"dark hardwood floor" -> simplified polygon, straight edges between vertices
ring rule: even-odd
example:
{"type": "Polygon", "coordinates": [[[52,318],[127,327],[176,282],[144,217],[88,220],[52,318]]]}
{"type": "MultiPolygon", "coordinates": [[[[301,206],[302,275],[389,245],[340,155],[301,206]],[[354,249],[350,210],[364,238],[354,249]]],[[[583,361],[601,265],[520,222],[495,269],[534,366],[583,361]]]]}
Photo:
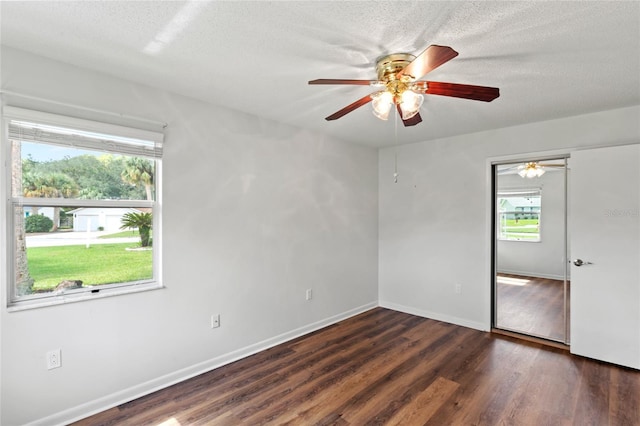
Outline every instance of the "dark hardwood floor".
{"type": "Polygon", "coordinates": [[[76,425],[150,425],[175,426],[198,425],[580,425],[640,425],[640,372],[570,355],[565,351],[380,308],[377,308],[339,323],[80,421],[76,425]]]}
{"type": "MultiPolygon", "coordinates": [[[[499,273],[497,279],[497,327],[558,341],[564,341],[565,332],[564,313],[563,281],[559,280],[505,274],[499,273]]],[[[570,296],[570,283],[567,282],[567,304],[570,296]]]]}

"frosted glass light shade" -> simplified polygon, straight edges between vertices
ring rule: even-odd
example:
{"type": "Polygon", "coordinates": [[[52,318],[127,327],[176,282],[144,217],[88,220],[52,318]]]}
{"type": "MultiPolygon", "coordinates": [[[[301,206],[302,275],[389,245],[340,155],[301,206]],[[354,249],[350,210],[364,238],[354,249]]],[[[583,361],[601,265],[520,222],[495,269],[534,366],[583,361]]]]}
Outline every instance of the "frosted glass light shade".
{"type": "Polygon", "coordinates": [[[393,96],[389,91],[384,91],[376,94],[372,95],[373,114],[377,117],[382,120],[387,120],[393,103],[393,96]]]}
{"type": "Polygon", "coordinates": [[[523,178],[533,178],[542,176],[545,172],[545,170],[538,166],[537,163],[528,163],[517,173],[523,178]]]}
{"type": "Polygon", "coordinates": [[[419,111],[424,99],[422,95],[416,93],[410,90],[405,90],[401,96],[401,100],[400,107],[402,114],[402,119],[405,120],[409,119],[416,115],[419,111]]]}

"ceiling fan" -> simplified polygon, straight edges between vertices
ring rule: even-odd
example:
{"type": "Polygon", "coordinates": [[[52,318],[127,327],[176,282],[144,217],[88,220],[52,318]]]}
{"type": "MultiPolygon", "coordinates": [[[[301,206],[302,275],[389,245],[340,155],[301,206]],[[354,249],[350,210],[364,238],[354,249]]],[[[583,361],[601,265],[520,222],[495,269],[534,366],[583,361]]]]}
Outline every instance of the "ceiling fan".
{"type": "Polygon", "coordinates": [[[372,101],[374,115],[383,120],[387,120],[392,107],[394,104],[405,126],[414,126],[422,121],[419,111],[423,101],[423,94],[447,96],[489,102],[499,97],[499,88],[463,84],[428,81],[418,81],[423,76],[457,56],[458,52],[447,46],[431,45],[418,56],[406,53],[396,53],[383,56],[377,59],[376,64],[377,80],[319,79],[308,81],[309,85],[367,85],[382,89],[358,100],[324,119],[328,121],[335,120],[372,101]]]}
{"type": "Polygon", "coordinates": [[[533,161],[524,163],[502,167],[498,168],[498,175],[509,174],[517,174],[523,178],[533,178],[542,176],[546,171],[548,169],[562,169],[567,166],[563,163],[552,163],[536,161],[533,161]]]}

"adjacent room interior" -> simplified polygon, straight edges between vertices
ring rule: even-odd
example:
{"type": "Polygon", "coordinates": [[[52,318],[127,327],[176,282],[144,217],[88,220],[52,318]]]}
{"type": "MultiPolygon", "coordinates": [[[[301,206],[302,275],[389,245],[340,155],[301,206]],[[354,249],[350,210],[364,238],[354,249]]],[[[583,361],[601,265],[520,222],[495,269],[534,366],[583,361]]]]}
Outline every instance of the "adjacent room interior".
{"type": "Polygon", "coordinates": [[[640,420],[640,72],[640,2],[127,2],[15,2],[0,2],[0,91],[2,112],[0,242],[0,423],[7,426],[118,423],[184,426],[192,424],[538,424],[637,424],[640,420]]]}
{"type": "Polygon", "coordinates": [[[567,170],[565,157],[540,161],[530,161],[497,165],[494,170],[494,214],[495,242],[494,313],[493,324],[497,328],[569,344],[570,282],[567,254],[567,170]]]}

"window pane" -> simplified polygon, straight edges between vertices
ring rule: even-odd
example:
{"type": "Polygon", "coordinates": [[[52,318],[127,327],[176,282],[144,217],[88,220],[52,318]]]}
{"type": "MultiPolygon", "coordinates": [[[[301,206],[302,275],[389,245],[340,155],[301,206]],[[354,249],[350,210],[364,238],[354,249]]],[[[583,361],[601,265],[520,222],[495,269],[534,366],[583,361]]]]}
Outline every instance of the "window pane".
{"type": "Polygon", "coordinates": [[[501,196],[499,193],[497,198],[498,224],[498,238],[502,240],[529,241],[540,241],[540,227],[541,195],[511,196],[501,196]]]}
{"type": "MultiPolygon", "coordinates": [[[[105,289],[108,295],[154,287],[160,283],[153,263],[152,234],[156,180],[162,153],[162,135],[158,133],[44,113],[7,107],[11,168],[10,195],[7,208],[11,213],[9,236],[14,278],[10,287],[11,302],[25,302],[24,306],[39,306],[39,299],[64,293],[80,293],[105,289]]],[[[85,299],[80,295],[59,299],[54,302],[85,299]]]]}
{"type": "Polygon", "coordinates": [[[14,142],[14,157],[19,155],[22,178],[20,182],[21,190],[14,187],[13,195],[37,198],[60,198],[98,200],[154,200],[155,196],[154,189],[155,161],[146,158],[121,155],[57,145],[22,141],[24,142],[14,142]]]}
{"type": "Polygon", "coordinates": [[[112,284],[153,280],[153,252],[151,246],[151,228],[152,216],[151,209],[141,209],[110,207],[63,207],[14,205],[16,296],[21,296],[112,284]],[[141,246],[142,238],[146,238],[145,247],[141,246]]]}

